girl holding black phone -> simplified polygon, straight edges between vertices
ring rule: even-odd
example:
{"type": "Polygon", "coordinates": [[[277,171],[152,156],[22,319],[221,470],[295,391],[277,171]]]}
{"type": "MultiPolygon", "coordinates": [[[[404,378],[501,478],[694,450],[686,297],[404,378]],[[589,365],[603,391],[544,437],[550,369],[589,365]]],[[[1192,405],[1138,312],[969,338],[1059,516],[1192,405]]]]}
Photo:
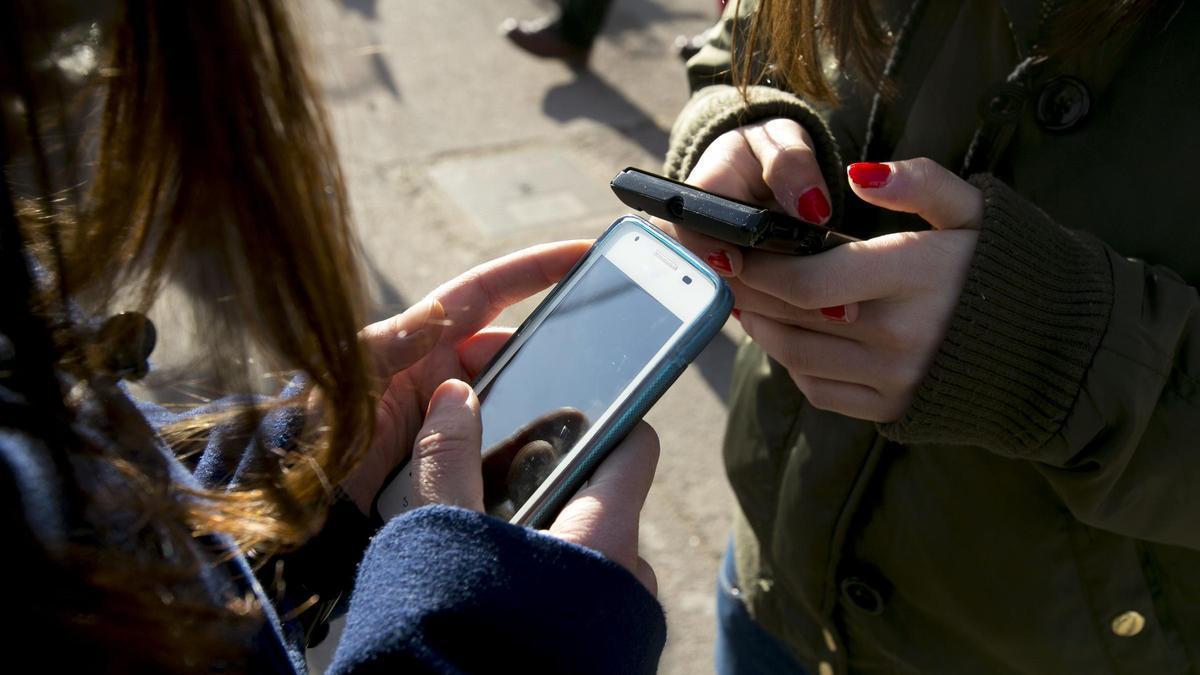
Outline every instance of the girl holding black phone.
{"type": "Polygon", "coordinates": [[[721,31],[688,65],[694,95],[673,127],[667,175],[863,239],[807,258],[741,249],[679,229],[680,239],[729,278],[749,341],[738,354],[724,455],[739,506],[721,590],[720,672],[1135,673],[1195,670],[1200,649],[1200,539],[1196,496],[1200,361],[1200,240],[1190,176],[1198,135],[1200,7],[1172,0],[1026,2],[744,0],[726,13],[721,31]]]}

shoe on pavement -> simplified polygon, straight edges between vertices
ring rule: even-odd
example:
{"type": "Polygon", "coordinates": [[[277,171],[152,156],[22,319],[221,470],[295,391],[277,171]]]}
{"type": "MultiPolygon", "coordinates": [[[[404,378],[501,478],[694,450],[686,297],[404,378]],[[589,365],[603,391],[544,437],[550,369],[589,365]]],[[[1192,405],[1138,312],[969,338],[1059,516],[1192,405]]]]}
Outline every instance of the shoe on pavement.
{"type": "Polygon", "coordinates": [[[536,57],[562,60],[573,66],[585,67],[591,50],[567,43],[561,36],[558,21],[544,18],[528,21],[520,21],[510,18],[501,23],[500,30],[515,46],[536,57]]]}
{"type": "Polygon", "coordinates": [[[702,49],[706,42],[704,32],[691,37],[680,35],[675,38],[675,45],[676,53],[682,61],[686,63],[702,49]]]}

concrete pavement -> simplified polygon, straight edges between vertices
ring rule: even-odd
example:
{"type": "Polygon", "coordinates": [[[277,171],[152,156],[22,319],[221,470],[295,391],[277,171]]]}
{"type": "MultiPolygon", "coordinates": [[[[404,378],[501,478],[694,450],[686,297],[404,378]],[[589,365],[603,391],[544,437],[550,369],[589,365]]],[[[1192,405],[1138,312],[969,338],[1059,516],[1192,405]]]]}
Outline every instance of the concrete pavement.
{"type": "MultiPolygon", "coordinates": [[[[595,236],[625,209],[608,192],[607,181],[624,166],[660,167],[671,122],[686,99],[686,80],[672,45],[675,35],[698,33],[716,20],[712,0],[617,0],[586,72],[576,73],[559,63],[534,59],[512,48],[495,28],[506,16],[533,17],[553,10],[553,4],[514,0],[379,0],[305,0],[301,14],[337,136],[380,316],[396,313],[457,272],[520,247],[549,240],[595,236]]],[[[662,456],[642,524],[641,551],[657,571],[661,598],[668,611],[669,636],[661,673],[711,672],[715,575],[727,533],[731,501],[719,458],[730,362],[741,331],[729,326],[647,417],[662,438],[662,456]]],[[[532,306],[532,300],[507,312],[501,321],[514,326],[532,306]]],[[[313,661],[318,671],[327,654],[317,653],[313,661]]]]}

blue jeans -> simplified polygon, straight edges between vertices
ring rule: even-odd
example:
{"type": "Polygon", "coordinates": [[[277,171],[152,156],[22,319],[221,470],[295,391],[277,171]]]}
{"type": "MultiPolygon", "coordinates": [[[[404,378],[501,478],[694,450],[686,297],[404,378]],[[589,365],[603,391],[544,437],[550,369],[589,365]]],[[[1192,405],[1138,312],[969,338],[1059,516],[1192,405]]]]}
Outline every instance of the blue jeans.
{"type": "Polygon", "coordinates": [[[794,659],[783,644],[753,620],[742,601],[733,591],[737,587],[736,570],[731,546],[726,550],[719,575],[717,590],[717,633],[715,649],[715,670],[718,675],[739,675],[765,673],[776,675],[806,675],[806,671],[794,659]]]}

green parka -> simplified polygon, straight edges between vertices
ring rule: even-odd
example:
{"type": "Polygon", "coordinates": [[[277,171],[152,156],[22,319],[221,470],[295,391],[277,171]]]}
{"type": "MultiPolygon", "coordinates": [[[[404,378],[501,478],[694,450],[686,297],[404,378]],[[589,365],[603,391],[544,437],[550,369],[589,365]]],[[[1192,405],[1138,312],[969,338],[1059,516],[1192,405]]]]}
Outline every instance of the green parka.
{"type": "Polygon", "coordinates": [[[724,460],[739,503],[734,536],[740,596],[756,619],[787,644],[812,673],[1179,673],[1200,671],[1200,307],[1195,286],[1200,279],[1200,2],[1165,2],[1147,21],[1093,49],[1043,60],[1029,57],[1043,27],[1045,3],[1031,0],[896,0],[879,3],[895,35],[888,71],[895,95],[881,96],[849,77],[839,83],[843,105],[824,111],[770,85],[750,88],[748,105],[728,83],[731,46],[729,15],[688,67],[694,94],[673,128],[666,172],[683,180],[707,146],[724,131],[772,117],[796,118],[813,136],[840,230],[862,237],[924,227],[912,218],[868,207],[845,189],[844,162],[929,157],[971,179],[986,196],[983,223],[972,264],[947,336],[910,409],[895,424],[875,425],[816,409],[806,401],[783,368],[750,343],[737,356],[724,460]]]}

